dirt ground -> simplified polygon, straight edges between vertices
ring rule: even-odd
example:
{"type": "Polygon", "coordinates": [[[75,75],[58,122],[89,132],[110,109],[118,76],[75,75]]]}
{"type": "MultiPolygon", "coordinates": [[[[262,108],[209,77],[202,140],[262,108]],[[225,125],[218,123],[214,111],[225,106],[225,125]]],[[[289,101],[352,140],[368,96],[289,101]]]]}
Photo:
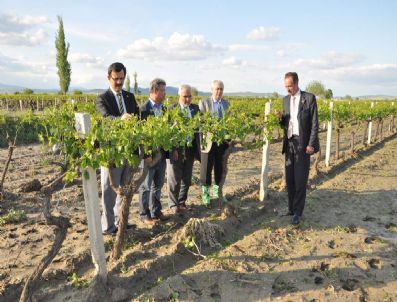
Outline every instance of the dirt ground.
{"type": "MultiPolygon", "coordinates": [[[[269,198],[265,204],[258,201],[258,183],[261,166],[261,150],[252,151],[236,150],[229,159],[230,169],[225,190],[231,203],[221,214],[216,208],[206,209],[200,203],[199,187],[197,181],[192,187],[189,201],[192,211],[182,216],[175,216],[170,221],[151,227],[144,226],[138,219],[138,205],[135,197],[129,222],[137,224],[137,229],[129,230],[122,260],[116,264],[109,264],[109,297],[97,301],[341,301],[397,301],[397,190],[397,138],[396,134],[373,146],[360,150],[353,158],[347,157],[348,137],[348,132],[342,138],[342,159],[334,161],[330,170],[320,165],[320,174],[311,182],[304,219],[298,229],[290,226],[290,217],[281,216],[286,209],[286,193],[280,190],[283,161],[280,142],[271,143],[270,170],[272,180],[269,198]],[[190,218],[203,218],[222,227],[224,231],[216,247],[198,246],[203,257],[194,255],[183,246],[180,237],[183,227],[190,218]]],[[[17,148],[5,185],[6,197],[1,206],[2,215],[10,209],[24,210],[28,217],[19,223],[2,225],[0,231],[0,301],[17,301],[24,281],[48,250],[54,237],[52,227],[46,225],[42,216],[40,198],[37,192],[21,192],[21,186],[34,178],[47,185],[61,169],[52,163],[52,156],[42,153],[38,144],[17,148]]],[[[77,182],[60,188],[52,197],[53,213],[70,217],[72,223],[61,251],[46,271],[34,296],[34,301],[83,301],[88,290],[84,287],[93,277],[93,266],[91,260],[81,184],[77,182]],[[83,288],[70,281],[70,277],[74,272],[78,275],[83,288]]],[[[0,149],[0,167],[4,162],[8,150],[0,149]]],[[[113,238],[105,237],[106,249],[109,255],[113,238]]],[[[167,208],[165,188],[162,207],[167,208]]],[[[195,165],[194,174],[198,178],[198,165],[195,165]]],[[[325,143],[325,133],[321,133],[321,142],[325,143]]]]}

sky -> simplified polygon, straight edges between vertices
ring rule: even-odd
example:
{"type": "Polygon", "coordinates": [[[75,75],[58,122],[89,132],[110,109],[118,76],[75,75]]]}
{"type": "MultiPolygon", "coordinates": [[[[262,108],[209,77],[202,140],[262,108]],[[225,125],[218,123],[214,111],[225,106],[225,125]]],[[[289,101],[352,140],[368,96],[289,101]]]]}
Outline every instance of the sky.
{"type": "Polygon", "coordinates": [[[62,17],[67,41],[70,45],[69,58],[72,68],[71,86],[89,89],[108,87],[107,68],[113,62],[123,62],[131,76],[136,71],[139,87],[148,87],[151,80],[157,77],[163,78],[170,87],[188,83],[201,91],[210,91],[211,80],[220,79],[225,83],[225,92],[276,92],[284,94],[283,79],[285,73],[292,70],[298,73],[302,90],[313,80],[319,80],[337,96],[355,96],[380,94],[397,96],[397,16],[397,1],[391,0],[276,1],[266,0],[258,1],[212,0],[190,1],[166,0],[120,0],[116,1],[88,0],[40,0],[34,1],[0,0],[0,83],[38,89],[59,88],[55,58],[55,38],[58,27],[57,15],[62,17]]]}

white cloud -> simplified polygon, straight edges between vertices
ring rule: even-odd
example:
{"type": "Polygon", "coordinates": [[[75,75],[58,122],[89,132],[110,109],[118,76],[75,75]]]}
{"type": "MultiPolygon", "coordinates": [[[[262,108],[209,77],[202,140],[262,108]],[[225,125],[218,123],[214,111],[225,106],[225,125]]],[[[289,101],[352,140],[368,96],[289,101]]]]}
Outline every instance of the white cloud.
{"type": "Polygon", "coordinates": [[[278,27],[267,27],[261,26],[252,30],[247,34],[247,38],[251,40],[272,40],[277,39],[279,34],[282,30],[278,27]]]}
{"type": "Polygon", "coordinates": [[[10,73],[16,74],[21,73],[27,73],[33,76],[41,76],[47,73],[52,69],[53,69],[52,64],[40,62],[33,62],[24,57],[16,58],[4,55],[0,53],[0,71],[4,71],[10,73]]]}
{"type": "Polygon", "coordinates": [[[229,51],[260,51],[269,49],[269,46],[265,45],[261,45],[245,44],[233,44],[228,46],[229,51]]]}
{"type": "Polygon", "coordinates": [[[334,70],[325,70],[321,73],[330,78],[345,82],[355,82],[367,85],[375,85],[373,86],[385,85],[386,87],[391,84],[397,85],[397,64],[372,64],[370,65],[358,66],[338,68],[334,70]]]}
{"type": "Polygon", "coordinates": [[[357,54],[351,54],[337,53],[333,51],[324,55],[319,58],[307,59],[299,59],[292,63],[296,67],[306,67],[316,69],[333,69],[337,68],[351,66],[364,60],[364,56],[357,54]]]}
{"type": "Polygon", "coordinates": [[[43,28],[34,29],[39,25],[49,23],[48,17],[40,16],[35,17],[33,16],[16,16],[12,15],[2,14],[0,17],[0,44],[4,45],[25,46],[35,46],[40,44],[47,40],[48,35],[43,28]]]}
{"type": "Polygon", "coordinates": [[[50,22],[48,18],[44,16],[31,16],[27,15],[25,16],[21,16],[6,14],[1,14],[0,17],[0,31],[3,32],[20,32],[30,28],[33,26],[38,25],[42,25],[50,22]]]}
{"type": "Polygon", "coordinates": [[[48,35],[47,34],[43,29],[40,29],[33,33],[25,32],[21,33],[11,32],[0,32],[0,44],[6,45],[23,46],[35,46],[40,44],[47,40],[48,35]]]}
{"type": "Polygon", "coordinates": [[[86,39],[103,42],[114,42],[117,38],[109,32],[107,32],[102,29],[99,32],[98,29],[91,29],[87,28],[75,27],[72,25],[67,25],[67,27],[65,30],[67,34],[67,36],[74,36],[86,39]]]}
{"type": "Polygon", "coordinates": [[[71,63],[82,63],[86,65],[88,67],[101,67],[101,68],[105,66],[104,63],[104,59],[98,56],[96,57],[92,55],[84,53],[71,53],[69,57],[71,63]]]}
{"type": "Polygon", "coordinates": [[[229,66],[235,68],[236,68],[248,65],[247,64],[247,62],[236,58],[237,57],[232,56],[231,57],[224,59],[222,63],[224,64],[222,65],[229,66]]]}
{"type": "Polygon", "coordinates": [[[146,39],[142,39],[136,40],[125,48],[118,51],[118,55],[124,58],[137,58],[154,61],[159,60],[168,60],[172,61],[189,60],[203,60],[210,56],[213,56],[225,51],[225,48],[218,45],[214,45],[203,37],[205,36],[199,35],[181,34],[175,31],[168,39],[164,37],[157,37],[152,40],[146,39]]]}

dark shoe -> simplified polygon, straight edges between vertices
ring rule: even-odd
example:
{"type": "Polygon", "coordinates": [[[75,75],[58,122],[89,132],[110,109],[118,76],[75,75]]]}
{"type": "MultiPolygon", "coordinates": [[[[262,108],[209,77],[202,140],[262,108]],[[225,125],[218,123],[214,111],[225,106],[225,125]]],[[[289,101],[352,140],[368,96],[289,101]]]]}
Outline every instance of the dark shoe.
{"type": "Polygon", "coordinates": [[[155,220],[166,221],[170,219],[170,217],[165,215],[161,212],[160,213],[153,217],[152,220],[155,220]]]}
{"type": "Polygon", "coordinates": [[[113,231],[109,232],[111,231],[103,231],[102,234],[105,235],[115,236],[117,234],[118,228],[116,227],[113,231]]]}
{"type": "Polygon", "coordinates": [[[150,225],[154,225],[156,223],[152,218],[146,217],[145,218],[141,218],[142,222],[145,224],[150,225]]]}
{"type": "Polygon", "coordinates": [[[186,205],[184,202],[179,204],[179,209],[181,212],[192,211],[192,208],[186,206],[186,205]]]}
{"type": "Polygon", "coordinates": [[[283,216],[292,216],[295,214],[293,212],[288,210],[287,212],[282,215],[283,216]]]}
{"type": "Polygon", "coordinates": [[[300,223],[301,217],[302,216],[294,215],[292,220],[292,224],[294,225],[298,225],[300,223]]]}
{"type": "Polygon", "coordinates": [[[135,224],[130,224],[128,223],[126,227],[126,229],[136,229],[137,225],[135,224]]]}

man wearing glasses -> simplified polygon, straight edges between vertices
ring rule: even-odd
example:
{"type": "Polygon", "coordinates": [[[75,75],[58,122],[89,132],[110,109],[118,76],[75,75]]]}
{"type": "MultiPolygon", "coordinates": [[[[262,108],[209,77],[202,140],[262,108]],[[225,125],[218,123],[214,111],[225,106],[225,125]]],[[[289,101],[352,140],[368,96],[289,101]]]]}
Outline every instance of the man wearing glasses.
{"type": "MultiPolygon", "coordinates": [[[[108,73],[109,89],[98,97],[96,101],[96,107],[98,112],[104,117],[114,120],[119,119],[124,120],[129,118],[134,114],[139,116],[139,109],[133,94],[122,89],[126,75],[126,67],[121,63],[116,62],[110,65],[108,69],[108,73]]],[[[102,209],[102,214],[101,221],[103,234],[108,235],[113,235],[117,233],[117,225],[119,221],[119,211],[121,202],[121,198],[114,191],[111,187],[109,177],[109,169],[105,167],[101,167],[102,209]]],[[[116,186],[124,185],[121,182],[123,174],[131,172],[126,160],[122,167],[114,168],[110,168],[112,173],[113,183],[116,186]]],[[[127,225],[127,228],[131,228],[133,225],[127,225]]]]}

